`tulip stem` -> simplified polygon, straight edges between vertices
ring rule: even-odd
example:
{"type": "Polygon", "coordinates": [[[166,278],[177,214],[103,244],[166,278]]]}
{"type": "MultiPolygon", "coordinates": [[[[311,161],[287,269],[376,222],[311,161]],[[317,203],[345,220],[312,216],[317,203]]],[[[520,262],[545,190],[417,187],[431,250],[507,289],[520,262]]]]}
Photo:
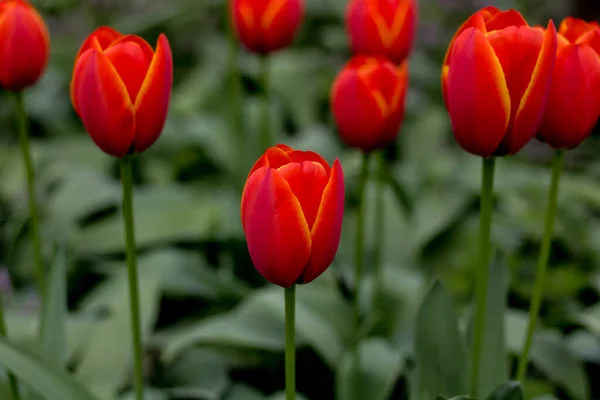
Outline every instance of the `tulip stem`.
{"type": "Polygon", "coordinates": [[[296,389],[295,388],[295,285],[290,286],[292,287],[285,288],[285,344],[285,376],[286,400],[295,400],[296,389]]]}
{"type": "Polygon", "coordinates": [[[263,152],[270,146],[274,145],[272,135],[271,126],[270,103],[269,76],[269,59],[267,55],[261,55],[260,60],[260,82],[262,93],[262,107],[260,136],[261,152],[263,152]]]}
{"type": "Polygon", "coordinates": [[[228,49],[229,95],[229,108],[231,115],[231,128],[238,141],[238,147],[240,151],[240,170],[244,172],[245,179],[246,164],[248,156],[246,150],[246,136],[243,127],[241,95],[241,86],[240,77],[238,69],[238,54],[239,48],[231,21],[230,14],[230,2],[225,2],[225,24],[227,25],[228,39],[228,49]]]}
{"type": "MultiPolygon", "coordinates": [[[[9,384],[9,391],[11,395],[11,400],[20,400],[20,397],[17,380],[15,376],[11,371],[7,371],[7,373],[9,384]]],[[[0,336],[7,337],[7,332],[5,323],[5,319],[3,303],[2,295],[0,292],[0,336]]]]}
{"type": "Polygon", "coordinates": [[[495,157],[483,158],[482,167],[482,177],[480,207],[479,257],[479,264],[477,267],[477,278],[476,283],[474,331],[472,349],[470,393],[472,397],[477,397],[478,384],[485,325],[488,281],[489,277],[490,255],[490,236],[492,215],[495,157]]]}
{"type": "Polygon", "coordinates": [[[45,274],[42,253],[39,220],[39,214],[36,201],[35,180],[35,171],[31,155],[28,133],[28,121],[25,106],[24,96],[22,92],[18,92],[14,94],[16,110],[16,116],[18,127],[19,142],[26,174],[28,195],[28,202],[30,217],[30,236],[33,248],[34,266],[38,290],[43,302],[45,298],[45,274]]]}
{"type": "MultiPolygon", "coordinates": [[[[360,325],[360,286],[364,261],[364,245],[365,203],[365,196],[366,182],[368,178],[370,153],[364,153],[363,156],[362,166],[358,186],[358,207],[356,231],[355,244],[355,270],[354,283],[355,287],[354,296],[354,313],[355,335],[358,336],[360,325]]],[[[355,337],[355,345],[358,345],[359,338],[355,337]]]]}
{"type": "Polygon", "coordinates": [[[122,188],[123,194],[123,212],[125,229],[127,264],[129,290],[130,310],[132,341],[135,368],[134,373],[134,382],[135,396],[136,400],[143,400],[144,382],[142,345],[140,315],[139,290],[136,257],[136,250],[134,226],[133,204],[132,197],[132,156],[128,155],[120,159],[122,188]]]}
{"type": "Polygon", "coordinates": [[[560,178],[563,167],[565,153],[564,150],[556,150],[553,156],[552,163],[552,172],[550,188],[548,194],[548,199],[543,237],[537,263],[536,274],[529,312],[529,323],[524,345],[518,364],[516,379],[523,382],[527,371],[528,357],[542,300],[545,283],[545,278],[550,252],[554,222],[557,206],[557,201],[560,178]]]}
{"type": "Polygon", "coordinates": [[[384,237],[385,220],[384,209],[384,198],[383,194],[385,187],[385,181],[384,177],[386,166],[386,159],[383,150],[376,154],[378,163],[376,177],[377,175],[377,183],[375,203],[375,230],[373,260],[373,264],[375,280],[376,294],[380,295],[383,288],[383,272],[382,257],[384,237]]]}

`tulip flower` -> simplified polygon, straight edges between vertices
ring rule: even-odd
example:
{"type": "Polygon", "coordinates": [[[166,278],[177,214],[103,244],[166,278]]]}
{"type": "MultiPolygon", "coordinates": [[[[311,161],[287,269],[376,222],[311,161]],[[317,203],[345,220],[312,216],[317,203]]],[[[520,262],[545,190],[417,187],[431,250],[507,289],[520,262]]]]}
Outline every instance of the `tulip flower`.
{"type": "Polygon", "coordinates": [[[297,283],[309,283],[323,273],[329,266],[333,260],[339,244],[344,208],[344,181],[342,167],[337,159],[331,167],[319,154],[309,151],[300,151],[281,144],[267,150],[252,167],[243,191],[241,206],[241,217],[250,255],[255,267],[262,276],[272,283],[287,288],[297,283]]]}
{"type": "Polygon", "coordinates": [[[303,0],[230,0],[230,12],[237,36],[247,49],[255,53],[266,54],[279,50],[287,46],[293,41],[302,19],[304,11],[303,0]]]}
{"type": "Polygon", "coordinates": [[[516,153],[536,135],[545,109],[556,56],[557,38],[555,26],[550,20],[546,30],[529,26],[521,14],[514,10],[501,11],[494,7],[487,7],[473,14],[459,29],[450,43],[443,66],[442,75],[442,90],[456,140],[466,151],[484,157],[516,153]]]}
{"type": "Polygon", "coordinates": [[[157,140],[163,128],[169,106],[173,76],[173,63],[170,45],[164,33],[159,36],[155,52],[147,42],[138,36],[122,34],[109,27],[101,27],[92,33],[83,44],[77,55],[71,83],[71,97],[74,108],[92,139],[100,149],[112,156],[121,157],[131,153],[144,151],[157,140]]]}
{"type": "Polygon", "coordinates": [[[350,146],[359,148],[365,152],[383,148],[395,139],[404,117],[404,108],[405,96],[408,84],[408,65],[406,61],[398,67],[386,59],[379,57],[355,56],[348,62],[335,79],[331,91],[331,107],[339,133],[344,142],[350,146]]]}
{"type": "Polygon", "coordinates": [[[50,40],[48,29],[44,21],[35,8],[25,0],[0,0],[0,87],[9,91],[20,91],[36,83],[42,75],[45,70],[49,60],[50,40]]]}
{"type": "Polygon", "coordinates": [[[407,58],[413,47],[415,35],[417,15],[417,5],[415,0],[351,0],[348,4],[346,12],[346,28],[349,35],[352,49],[354,53],[362,55],[369,55],[385,57],[397,64],[401,63],[407,58]]]}
{"type": "Polygon", "coordinates": [[[576,147],[591,134],[600,114],[600,25],[569,17],[564,19],[559,27],[557,55],[545,113],[538,137],[554,148],[571,149],[576,147]]]}

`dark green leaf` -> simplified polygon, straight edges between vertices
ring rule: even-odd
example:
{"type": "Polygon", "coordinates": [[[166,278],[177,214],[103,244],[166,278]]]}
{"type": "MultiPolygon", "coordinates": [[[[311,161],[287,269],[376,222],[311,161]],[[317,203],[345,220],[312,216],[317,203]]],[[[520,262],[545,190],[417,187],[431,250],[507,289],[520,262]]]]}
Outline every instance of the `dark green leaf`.
{"type": "Polygon", "coordinates": [[[523,400],[523,392],[520,383],[515,381],[510,381],[502,384],[491,393],[487,398],[487,400],[523,400]]]}

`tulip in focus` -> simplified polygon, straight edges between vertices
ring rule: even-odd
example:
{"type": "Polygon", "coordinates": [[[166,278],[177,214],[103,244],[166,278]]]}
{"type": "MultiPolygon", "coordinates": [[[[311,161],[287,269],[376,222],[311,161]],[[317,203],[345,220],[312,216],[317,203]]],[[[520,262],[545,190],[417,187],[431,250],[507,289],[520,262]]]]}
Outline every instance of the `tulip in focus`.
{"type": "Polygon", "coordinates": [[[163,128],[166,118],[170,100],[173,76],[173,63],[170,45],[164,33],[159,36],[155,52],[144,39],[134,35],[124,35],[108,27],[101,27],[92,33],[83,44],[76,58],[71,85],[71,97],[73,105],[85,128],[98,147],[109,155],[121,157],[131,153],[144,151],[157,140],[163,128]]]}
{"type": "Polygon", "coordinates": [[[514,10],[502,11],[494,7],[487,7],[472,15],[459,29],[450,43],[443,66],[442,75],[442,90],[456,140],[467,152],[484,157],[516,153],[536,135],[545,109],[556,56],[557,38],[555,26],[550,19],[547,29],[529,26],[520,13],[514,10]]]}
{"type": "Polygon", "coordinates": [[[379,56],[385,57],[397,64],[402,63],[408,56],[412,49],[415,37],[417,14],[416,0],[351,0],[348,4],[346,12],[346,28],[349,35],[352,49],[355,54],[379,56]]]}
{"type": "Polygon", "coordinates": [[[408,65],[406,61],[398,66],[382,57],[355,56],[349,61],[336,78],[333,84],[331,92],[331,104],[332,110],[339,134],[346,144],[352,147],[356,147],[366,152],[383,148],[395,139],[404,117],[404,109],[405,97],[408,84],[408,65]]]}
{"type": "Polygon", "coordinates": [[[319,154],[309,151],[300,151],[281,144],[270,148],[260,157],[251,170],[244,188],[241,203],[241,217],[250,255],[255,267],[262,276],[272,283],[287,288],[297,283],[309,283],[320,275],[329,267],[337,251],[340,238],[344,208],[344,179],[341,165],[336,158],[332,168],[319,154]]]}
{"type": "Polygon", "coordinates": [[[248,50],[261,54],[267,54],[281,49],[291,44],[301,23],[304,11],[303,0],[230,0],[230,11],[234,28],[239,39],[248,50]]]}
{"type": "Polygon", "coordinates": [[[564,19],[559,27],[557,55],[546,109],[538,137],[554,148],[570,149],[576,147],[589,136],[600,115],[600,25],[569,17],[564,19]]]}
{"type": "Polygon", "coordinates": [[[50,40],[48,29],[44,21],[35,8],[25,0],[0,0],[0,88],[11,91],[20,91],[35,84],[39,79],[45,70],[49,60],[50,40]]]}

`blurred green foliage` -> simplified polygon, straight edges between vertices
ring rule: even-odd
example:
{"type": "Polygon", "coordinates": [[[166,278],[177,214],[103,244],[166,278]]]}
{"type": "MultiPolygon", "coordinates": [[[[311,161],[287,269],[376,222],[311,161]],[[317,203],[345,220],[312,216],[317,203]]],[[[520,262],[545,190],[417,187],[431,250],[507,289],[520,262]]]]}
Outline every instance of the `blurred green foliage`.
{"type": "MultiPolygon", "coordinates": [[[[130,399],[131,353],[117,162],[97,149],[83,130],[69,103],[69,82],[75,54],[83,39],[96,27],[106,23],[121,31],[139,34],[153,43],[161,31],[169,37],[175,56],[175,84],[169,118],[160,141],[136,160],[134,202],[140,269],[148,399],[261,400],[283,399],[283,291],[266,284],[251,266],[239,220],[239,198],[247,170],[260,153],[256,140],[260,105],[257,94],[258,58],[241,50],[238,63],[244,90],[244,132],[230,129],[234,112],[229,105],[227,25],[224,0],[37,0],[52,32],[52,60],[43,82],[26,93],[31,119],[46,260],[57,259],[52,270],[55,304],[47,305],[51,327],[42,351],[52,363],[69,370],[100,399],[130,399]],[[67,276],[69,314],[60,311],[61,269],[67,276]]],[[[398,140],[384,152],[391,168],[384,194],[382,298],[372,301],[376,279],[367,267],[361,303],[369,317],[361,329],[360,364],[348,350],[353,334],[348,288],[352,286],[353,240],[360,153],[345,148],[336,136],[329,111],[328,94],[332,80],[349,55],[343,24],[344,0],[307,0],[307,15],[294,46],[272,56],[272,115],[279,142],[319,152],[330,161],[339,156],[346,174],[347,208],[339,254],[329,271],[312,284],[298,288],[298,391],[309,400],[378,400],[407,398],[425,369],[457,368],[456,374],[464,372],[463,344],[457,332],[441,337],[439,332],[453,332],[445,311],[454,300],[462,323],[455,329],[468,330],[478,223],[479,160],[462,152],[452,139],[439,88],[440,65],[449,39],[460,22],[485,1],[421,0],[418,43],[411,60],[411,86],[408,96],[407,117],[398,140]],[[434,343],[446,350],[442,360],[432,360],[425,350],[434,343]],[[436,282],[429,290],[428,300],[419,308],[429,281],[437,275],[450,294],[436,282]],[[366,392],[356,392],[351,384],[360,378],[366,392]]],[[[530,379],[524,384],[525,398],[579,400],[600,399],[600,357],[600,166],[598,141],[594,136],[577,151],[569,152],[560,196],[551,263],[540,328],[534,342],[530,379]]],[[[549,179],[550,149],[535,141],[518,156],[498,161],[493,234],[496,258],[490,296],[497,300],[508,294],[508,304],[491,301],[488,331],[506,345],[507,353],[487,355],[497,366],[483,374],[491,391],[498,376],[509,377],[523,339],[549,179]]],[[[39,304],[33,286],[24,175],[17,147],[11,102],[4,94],[0,103],[0,258],[4,264],[0,284],[8,308],[10,338],[34,350],[39,304]]],[[[532,23],[545,24],[549,16],[557,22],[570,11],[567,1],[495,1],[498,7],[518,7],[532,23]]],[[[368,207],[366,267],[372,266],[376,232],[374,207],[368,207]]],[[[377,177],[373,170],[366,195],[368,204],[374,204],[377,177]]],[[[451,380],[444,388],[460,390],[459,381],[451,380]]]]}

